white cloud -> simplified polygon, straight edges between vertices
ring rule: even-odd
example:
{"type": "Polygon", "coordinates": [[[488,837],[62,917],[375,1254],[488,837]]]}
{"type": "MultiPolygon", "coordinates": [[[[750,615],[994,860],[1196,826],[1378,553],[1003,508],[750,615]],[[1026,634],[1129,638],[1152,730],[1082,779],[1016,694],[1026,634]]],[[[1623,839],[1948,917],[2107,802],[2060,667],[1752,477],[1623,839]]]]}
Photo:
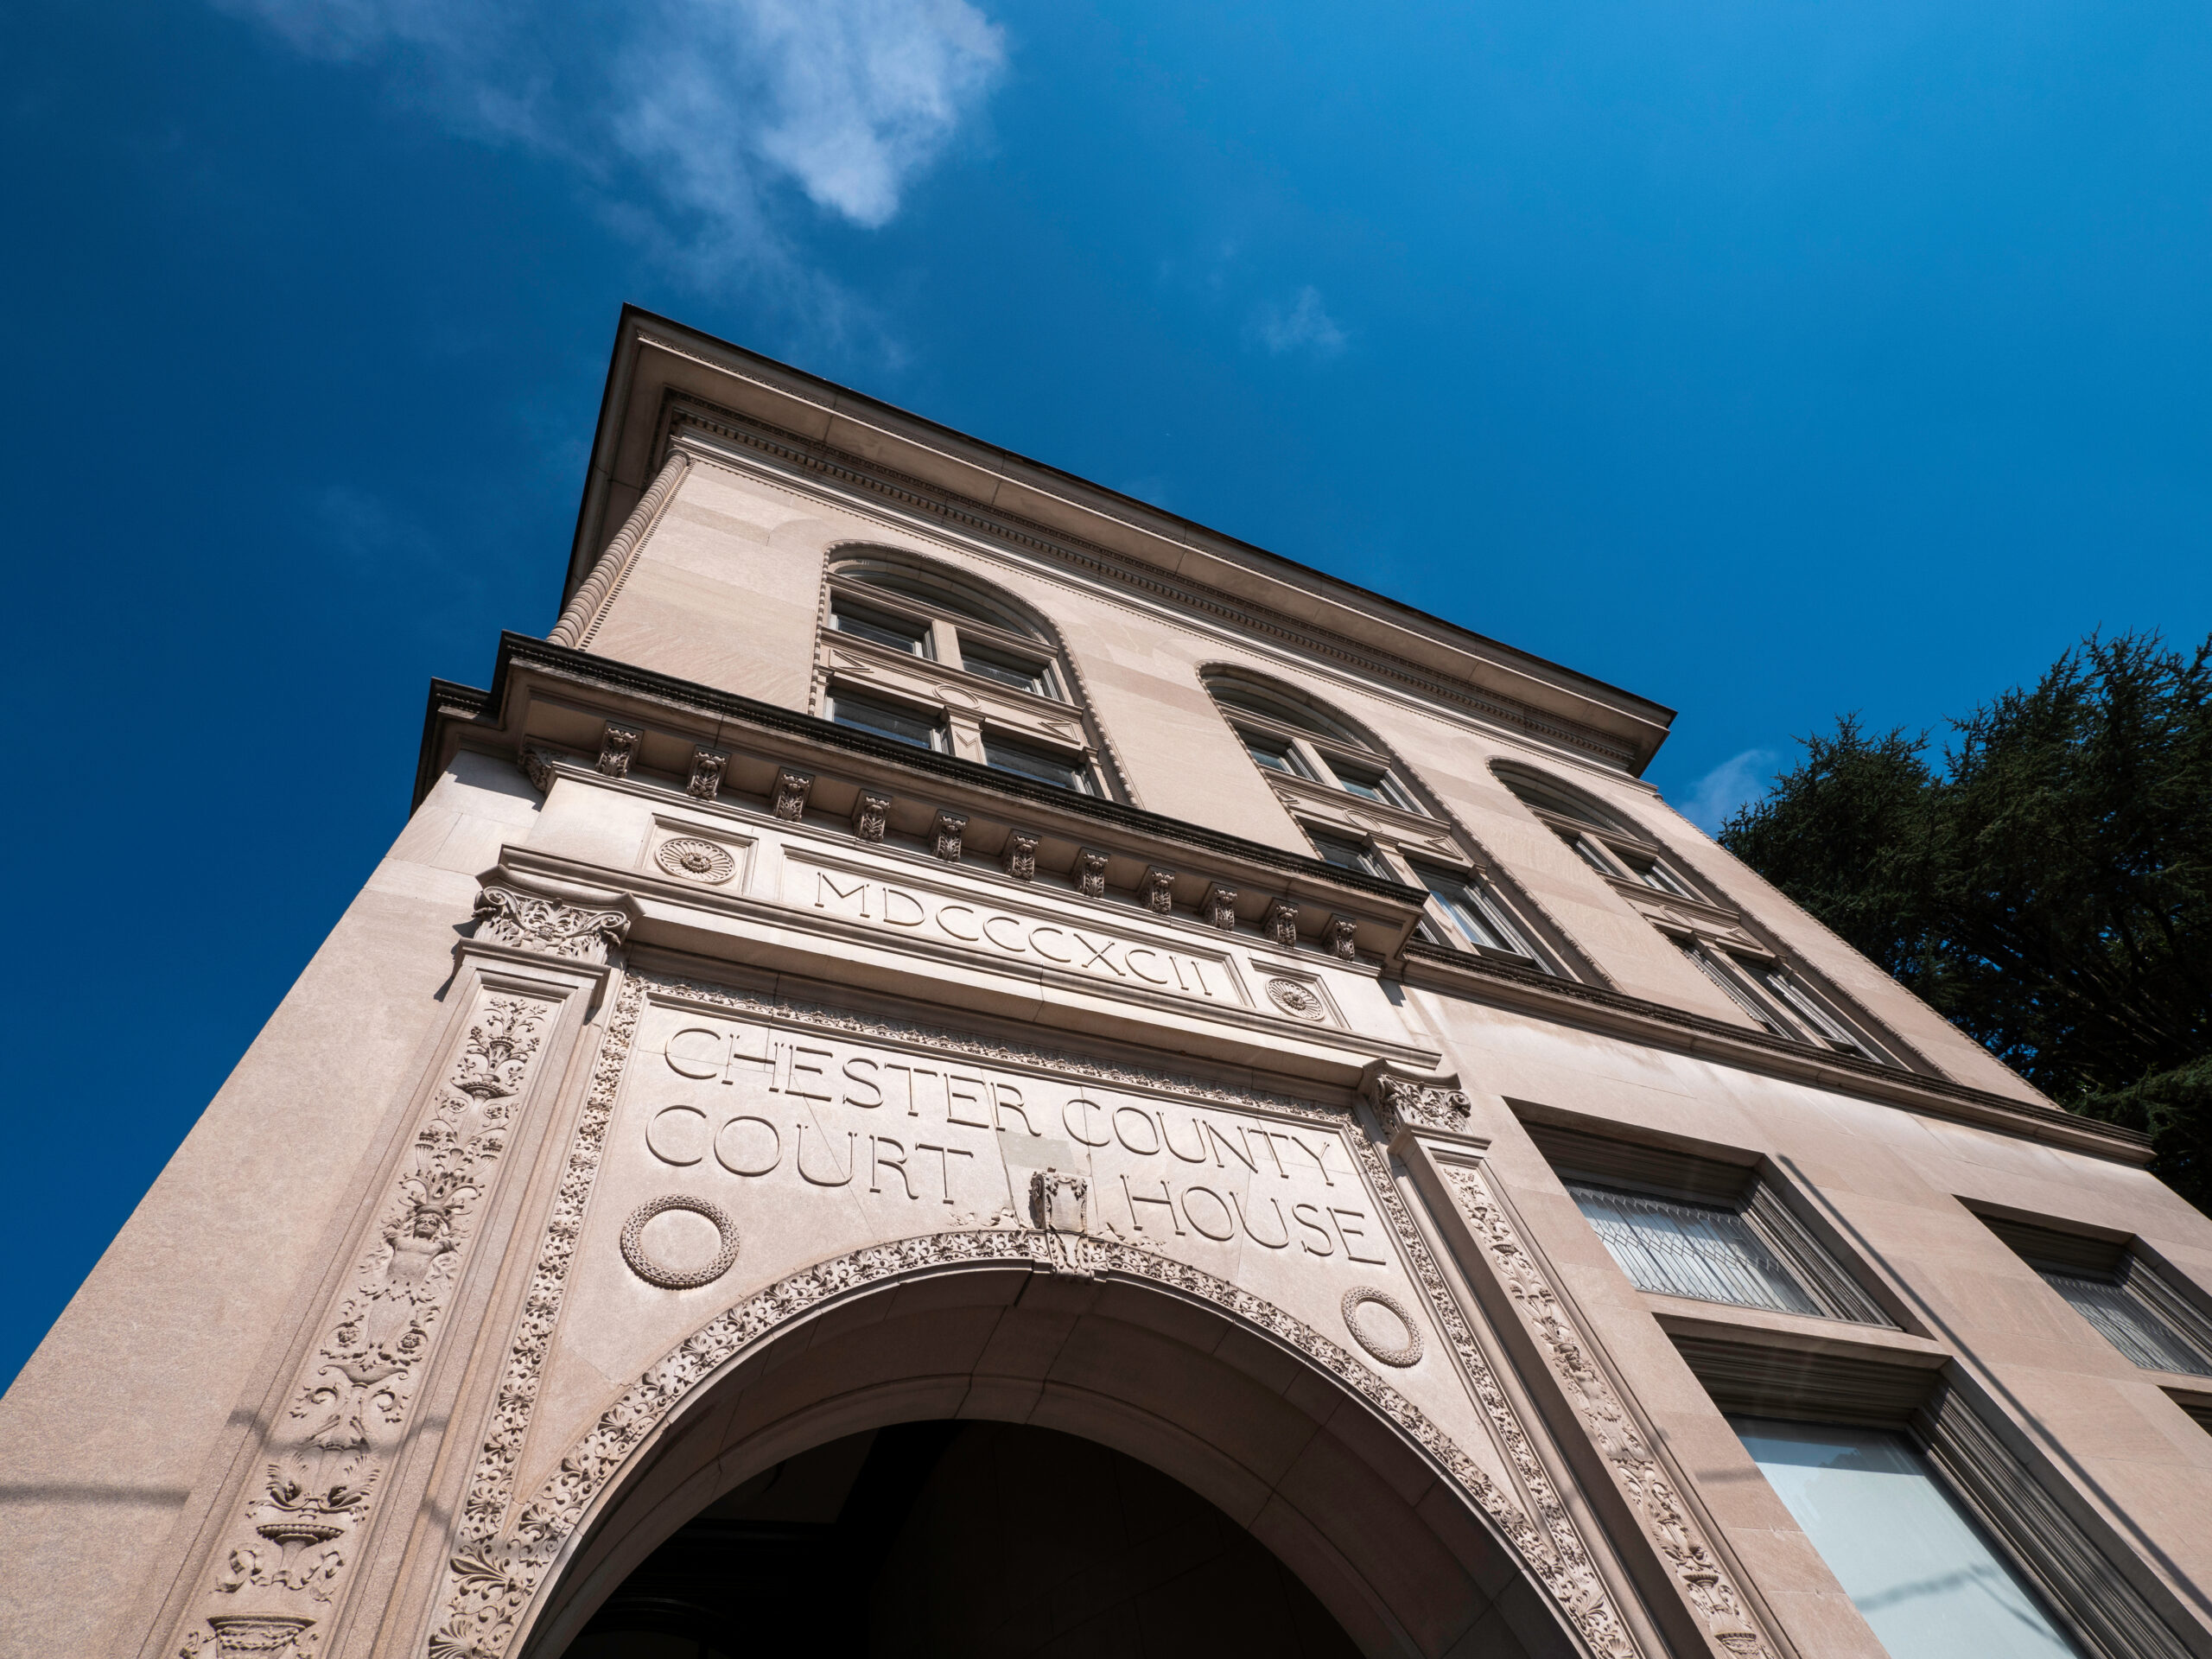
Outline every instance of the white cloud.
{"type": "Polygon", "coordinates": [[[1716,832],[1736,810],[1764,795],[1777,755],[1773,751],[1758,748],[1744,751],[1717,766],[1699,779],[1687,799],[1676,804],[1682,815],[1710,834],[1716,832]]]}
{"type": "Polygon", "coordinates": [[[1347,340],[1343,329],[1327,315],[1317,290],[1310,285],[1301,288],[1289,306],[1263,305],[1255,318],[1253,331],[1261,343],[1274,355],[1305,350],[1317,356],[1332,356],[1344,350],[1347,340]]]}
{"type": "Polygon", "coordinates": [[[612,219],[718,265],[731,260],[776,268],[790,257],[770,218],[774,192],[791,185],[822,210],[863,228],[880,227],[898,213],[905,190],[934,162],[987,95],[1005,66],[1003,31],[966,0],[666,0],[559,8],[535,0],[213,0],[226,10],[258,19],[308,55],[390,64],[397,86],[470,136],[524,144],[577,166],[603,194],[612,219]]]}

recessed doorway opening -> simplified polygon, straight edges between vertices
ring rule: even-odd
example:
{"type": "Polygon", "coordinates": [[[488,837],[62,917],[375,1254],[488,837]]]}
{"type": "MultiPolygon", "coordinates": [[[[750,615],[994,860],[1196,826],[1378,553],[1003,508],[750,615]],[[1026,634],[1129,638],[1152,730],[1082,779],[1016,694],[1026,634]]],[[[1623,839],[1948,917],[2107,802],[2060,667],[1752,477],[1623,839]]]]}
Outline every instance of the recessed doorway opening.
{"type": "Polygon", "coordinates": [[[1359,1650],[1309,1589],[1252,1535],[1200,1495],[1141,1461],[1073,1434],[1007,1422],[920,1421],[847,1436],[785,1460],[729,1492],[673,1535],[627,1577],[568,1649],[565,1659],[741,1659],[803,1652],[826,1659],[1130,1659],[1264,1651],[1285,1659],[1347,1659],[1359,1650]]]}

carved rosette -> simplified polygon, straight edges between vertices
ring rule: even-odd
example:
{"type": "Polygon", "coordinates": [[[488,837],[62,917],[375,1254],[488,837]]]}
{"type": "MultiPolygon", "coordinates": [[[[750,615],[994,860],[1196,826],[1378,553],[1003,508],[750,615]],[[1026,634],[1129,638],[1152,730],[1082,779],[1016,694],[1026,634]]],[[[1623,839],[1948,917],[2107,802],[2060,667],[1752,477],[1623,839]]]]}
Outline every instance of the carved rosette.
{"type": "Polygon", "coordinates": [[[728,753],[702,746],[694,747],[686,791],[692,798],[704,801],[713,801],[717,798],[730,756],[728,753]]]}
{"type": "Polygon", "coordinates": [[[813,774],[782,767],[777,773],[771,804],[772,815],[779,819],[797,823],[803,818],[814,780],[813,774]]]}
{"type": "Polygon", "coordinates": [[[1077,852],[1074,870],[1077,888],[1084,897],[1103,898],[1109,854],[1084,848],[1077,852]]]}
{"type": "Polygon", "coordinates": [[[596,768],[602,773],[613,778],[626,777],[641,743],[642,733],[638,729],[610,721],[606,724],[596,768]]]}
{"type": "Polygon", "coordinates": [[[1325,936],[1328,948],[1337,957],[1344,960],[1353,960],[1356,957],[1357,919],[1339,913],[1330,915],[1325,931],[1325,936]]]}
{"type": "Polygon", "coordinates": [[[1238,894],[1237,890],[1217,882],[1211,885],[1202,901],[1202,911],[1210,925],[1225,931],[1233,930],[1236,923],[1235,906],[1238,894]]]}
{"type": "Polygon", "coordinates": [[[1026,882],[1033,880],[1036,874],[1036,858],[1040,838],[1037,834],[1014,830],[1007,834],[1002,853],[1002,868],[1007,874],[1015,880],[1026,882]]]}
{"type": "Polygon", "coordinates": [[[475,1213],[513,1136],[515,1112],[538,1058],[550,1004],[534,998],[484,993],[428,1102],[339,1303],[323,1319],[323,1338],[293,1383],[286,1411],[262,1443],[259,1477],[222,1548],[185,1654],[305,1659],[320,1631],[315,1628],[349,1568],[379,1479],[407,1433],[416,1383],[436,1344],[443,1316],[476,1233],[475,1213]]]}
{"type": "Polygon", "coordinates": [[[1773,1652],[1606,1374],[1593,1359],[1587,1343],[1476,1167],[1445,1165],[1442,1173],[1472,1231],[1619,1485],[1668,1561],[1687,1600],[1696,1609],[1715,1643],[1729,1653],[1764,1658],[1773,1652]]]}
{"type": "Polygon", "coordinates": [[[1277,945],[1288,949],[1295,948],[1298,943],[1297,920],[1299,907],[1296,903],[1279,898],[1270,900],[1262,925],[1265,931],[1277,945]]]}
{"type": "Polygon", "coordinates": [[[893,802],[893,797],[861,790],[856,795],[851,818],[852,829],[857,838],[865,842],[878,843],[883,840],[887,830],[887,815],[893,802]]]}
{"type": "Polygon", "coordinates": [[[1404,1126],[1458,1135],[1466,1133],[1472,1105],[1467,1093],[1454,1087],[1399,1077],[1384,1071],[1374,1077],[1372,1096],[1388,1133],[1404,1126]]]}
{"type": "Polygon", "coordinates": [[[1174,872],[1158,867],[1147,867],[1140,880],[1138,893],[1141,902],[1155,913],[1165,915],[1172,912],[1173,904],[1173,887],[1177,876],[1174,872]]]}
{"type": "Polygon", "coordinates": [[[697,837],[672,837],[656,850],[653,861],[667,873],[713,886],[728,881],[736,870],[736,861],[732,852],[715,842],[697,837]]]}
{"type": "Polygon", "coordinates": [[[484,887],[476,899],[477,938],[489,942],[590,963],[604,963],[625,939],[632,920],[626,910],[583,907],[497,885],[484,887]]]}
{"type": "Polygon", "coordinates": [[[936,814],[930,831],[931,849],[935,856],[948,862],[957,862],[963,855],[963,839],[968,821],[965,817],[940,808],[936,814]]]}

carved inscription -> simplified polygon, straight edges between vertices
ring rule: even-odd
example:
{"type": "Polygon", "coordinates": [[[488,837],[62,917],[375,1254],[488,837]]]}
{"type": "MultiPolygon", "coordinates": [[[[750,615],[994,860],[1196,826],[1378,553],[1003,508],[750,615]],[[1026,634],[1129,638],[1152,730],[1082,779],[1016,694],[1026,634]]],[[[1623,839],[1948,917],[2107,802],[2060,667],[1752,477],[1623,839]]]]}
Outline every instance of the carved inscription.
{"type": "Polygon", "coordinates": [[[1106,1234],[1174,1248],[1238,1244],[1353,1267],[1389,1267],[1394,1260],[1339,1134],[1310,1125],[1268,1121],[936,1053],[845,1039],[823,1033],[662,1013],[658,1079],[647,1081],[639,1132],[647,1154],[668,1169],[691,1172],[694,1190],[734,1195],[759,1182],[797,1198],[810,1191],[842,1189],[887,1203],[938,1210],[948,1224],[1027,1223],[1058,1231],[1087,1231],[1072,1218],[1086,1215],[1106,1234]]]}
{"type": "Polygon", "coordinates": [[[977,953],[1055,967],[1117,983],[1230,1006],[1241,1006],[1244,1000],[1226,960],[1131,939],[1104,929],[1046,919],[947,898],[924,889],[792,862],[787,880],[800,883],[792,898],[825,915],[863,922],[890,932],[951,942],[977,953]]]}

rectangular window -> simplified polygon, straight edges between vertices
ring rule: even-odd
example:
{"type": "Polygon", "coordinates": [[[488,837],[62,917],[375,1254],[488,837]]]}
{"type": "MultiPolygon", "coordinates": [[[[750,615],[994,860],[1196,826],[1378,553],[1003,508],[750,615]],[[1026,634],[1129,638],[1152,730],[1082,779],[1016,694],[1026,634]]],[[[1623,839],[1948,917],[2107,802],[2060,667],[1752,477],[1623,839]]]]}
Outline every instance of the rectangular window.
{"type": "Polygon", "coordinates": [[[1308,829],[1307,833],[1321,858],[1334,866],[1379,876],[1387,876],[1389,872],[1379,856],[1367,847],[1323,834],[1308,829]]]}
{"type": "Polygon", "coordinates": [[[2139,1368],[2212,1377],[2212,1322],[2129,1244],[1984,1215],[1980,1219],[2110,1344],[2139,1368]]]}
{"type": "Polygon", "coordinates": [[[1442,871],[1417,866],[1416,872],[1442,912],[1464,940],[1482,950],[1493,950],[1519,957],[1539,967],[1544,965],[1495,903],[1471,882],[1442,871]]]}
{"type": "Polygon", "coordinates": [[[1878,1061],[1883,1058],[1819,1003],[1811,993],[1779,964],[1737,957],[1738,965],[1757,982],[1764,986],[1826,1043],[1835,1049],[1878,1061]]]}
{"type": "Polygon", "coordinates": [[[830,699],[831,721],[925,749],[942,747],[940,727],[933,718],[919,712],[839,691],[830,699]]]}
{"type": "Polygon", "coordinates": [[[1618,878],[1622,872],[1597,846],[1590,838],[1578,834],[1565,837],[1579,856],[1593,869],[1602,875],[1610,878],[1618,878]]]}
{"type": "Polygon", "coordinates": [[[1774,1035],[1795,1039],[1796,1033],[1789,1030],[1744,986],[1694,939],[1675,938],[1675,943],[1694,966],[1761,1027],[1774,1035]]]}
{"type": "Polygon", "coordinates": [[[1387,771],[1332,756],[1323,757],[1342,789],[1358,797],[1406,810],[1414,810],[1410,801],[1387,771]]]}
{"type": "Polygon", "coordinates": [[[1694,897],[1685,884],[1674,875],[1665,865],[1655,860],[1642,868],[1637,874],[1644,884],[1655,889],[1677,897],[1690,898],[1694,897]]]}
{"type": "Polygon", "coordinates": [[[900,652],[924,657],[931,656],[930,627],[927,622],[858,605],[841,594],[832,601],[832,619],[836,630],[900,652]]]}
{"type": "Polygon", "coordinates": [[[1569,1181],[1567,1188],[1622,1269],[1641,1290],[1708,1301],[1811,1315],[1823,1312],[1742,1215],[1732,1210],[1627,1193],[1569,1181]]]}
{"type": "Polygon", "coordinates": [[[1291,741],[1244,728],[1236,728],[1237,734],[1255,763],[1266,769],[1300,778],[1311,778],[1311,769],[1291,741]]]}
{"type": "Polygon", "coordinates": [[[1918,1449],[1903,1434],[1887,1430],[1733,1416],[1730,1421],[1750,1454],[1893,1659],[2068,1659],[2082,1650],[2057,1628],[2037,1597],[1934,1473],[1918,1449]]]}
{"type": "Polygon", "coordinates": [[[961,661],[966,671],[1039,696],[1052,697],[1057,696],[1049,666],[971,642],[963,636],[960,641],[961,661]]]}
{"type": "Polygon", "coordinates": [[[992,767],[1082,792],[1092,792],[1090,775],[1081,761],[1015,743],[986,734],[982,741],[987,762],[992,767]]]}

